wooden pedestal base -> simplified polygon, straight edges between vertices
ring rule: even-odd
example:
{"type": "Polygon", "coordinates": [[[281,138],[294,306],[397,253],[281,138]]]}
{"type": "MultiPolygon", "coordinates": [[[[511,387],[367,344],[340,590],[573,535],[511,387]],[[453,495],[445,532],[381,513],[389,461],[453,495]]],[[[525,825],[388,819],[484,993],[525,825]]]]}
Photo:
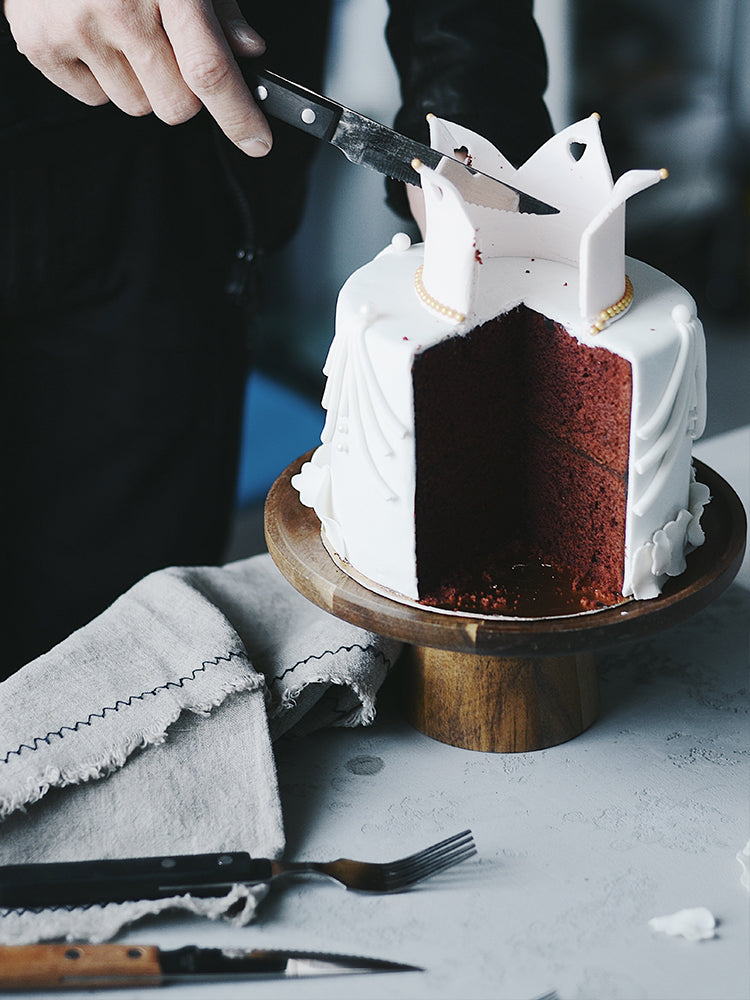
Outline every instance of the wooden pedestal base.
{"type": "Polygon", "coordinates": [[[439,741],[466,749],[490,752],[519,752],[540,749],[565,742],[579,735],[596,720],[599,705],[598,682],[594,654],[588,653],[541,657],[532,659],[491,657],[414,646],[408,648],[399,664],[402,674],[405,710],[408,719],[420,732],[439,741]]]}
{"type": "Polygon", "coordinates": [[[697,478],[708,486],[713,498],[701,518],[707,541],[688,557],[687,572],[668,582],[659,598],[647,601],[631,601],[599,612],[552,619],[508,619],[441,613],[389,599],[359,584],[335,564],[320,541],[320,522],[313,511],[303,506],[290,481],[310,454],[295,461],[280,475],[268,495],[264,519],[268,549],[280,571],[299,592],[332,615],[378,634],[405,642],[403,711],[416,727],[430,737],[466,749],[498,752],[539,750],[574,738],[594,722],[598,707],[598,686],[593,654],[599,647],[642,638],[685,621],[720,595],[733,580],[741,564],[745,546],[746,520],[741,503],[729,485],[708,467],[696,461],[697,478]]]}

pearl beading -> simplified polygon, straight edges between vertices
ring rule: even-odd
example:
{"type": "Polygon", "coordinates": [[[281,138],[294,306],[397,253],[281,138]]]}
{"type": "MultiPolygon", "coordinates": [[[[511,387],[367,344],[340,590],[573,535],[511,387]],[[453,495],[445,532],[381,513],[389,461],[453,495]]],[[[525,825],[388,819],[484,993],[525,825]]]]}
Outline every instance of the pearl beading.
{"type": "Polygon", "coordinates": [[[463,322],[466,318],[465,314],[442,303],[431,295],[425,288],[422,277],[423,265],[420,265],[417,269],[414,276],[414,283],[417,294],[422,301],[429,307],[448,319],[458,322],[463,322]]]}
{"type": "Polygon", "coordinates": [[[607,325],[608,325],[629,308],[632,303],[634,296],[634,289],[631,280],[627,274],[625,277],[625,291],[622,297],[615,303],[600,312],[597,321],[590,327],[590,334],[595,335],[604,330],[607,325]]]}

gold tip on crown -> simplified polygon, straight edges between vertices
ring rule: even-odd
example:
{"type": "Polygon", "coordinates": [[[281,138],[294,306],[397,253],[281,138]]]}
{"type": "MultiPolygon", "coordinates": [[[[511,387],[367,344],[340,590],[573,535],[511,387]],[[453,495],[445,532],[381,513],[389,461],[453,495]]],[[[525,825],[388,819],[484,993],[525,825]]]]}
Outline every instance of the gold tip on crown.
{"type": "Polygon", "coordinates": [[[669,175],[669,171],[665,168],[661,168],[659,171],[659,175],[662,180],[667,179],[669,175]]]}
{"type": "Polygon", "coordinates": [[[428,121],[436,117],[434,113],[431,112],[426,114],[426,119],[428,121]]]}
{"type": "Polygon", "coordinates": [[[597,112],[593,112],[590,117],[591,117],[599,121],[601,120],[601,115],[597,112]]]}
{"type": "Polygon", "coordinates": [[[423,164],[421,160],[415,157],[411,162],[411,166],[415,171],[419,171],[423,164]]]}

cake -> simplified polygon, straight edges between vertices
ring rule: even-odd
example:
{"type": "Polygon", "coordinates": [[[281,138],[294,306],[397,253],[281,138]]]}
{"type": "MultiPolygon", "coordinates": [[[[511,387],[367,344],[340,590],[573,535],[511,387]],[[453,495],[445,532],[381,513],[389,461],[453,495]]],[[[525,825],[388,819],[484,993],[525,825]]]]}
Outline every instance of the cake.
{"type": "Polygon", "coordinates": [[[667,177],[664,170],[630,170],[614,184],[595,115],[558,133],[517,170],[480,135],[430,115],[431,144],[445,156],[435,171],[415,161],[425,196],[427,238],[414,246],[404,233],[346,281],[338,298],[335,333],[326,364],[325,421],[320,446],[293,479],[302,503],[315,509],[327,550],[343,569],[367,587],[408,603],[459,613],[528,617],[576,614],[659,596],[667,579],[685,571],[687,553],[702,543],[701,512],[711,497],[694,475],[691,451],[705,424],[705,344],[694,301],[681,286],[654,268],[625,256],[625,205],[627,198],[667,177]],[[533,215],[490,203],[455,157],[559,209],[556,214],[533,215]]]}

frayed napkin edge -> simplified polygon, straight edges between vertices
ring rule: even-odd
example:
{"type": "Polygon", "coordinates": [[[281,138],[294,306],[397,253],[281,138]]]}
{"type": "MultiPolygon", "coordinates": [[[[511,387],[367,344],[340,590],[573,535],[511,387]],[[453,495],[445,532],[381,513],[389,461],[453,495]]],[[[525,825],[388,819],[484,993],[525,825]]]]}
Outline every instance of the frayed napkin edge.
{"type": "Polygon", "coordinates": [[[311,678],[297,687],[287,690],[271,714],[271,719],[277,719],[283,716],[286,712],[295,708],[298,699],[303,692],[313,684],[324,684],[328,687],[337,686],[350,689],[356,696],[360,704],[353,707],[344,720],[339,722],[338,725],[353,727],[360,725],[366,726],[372,724],[376,716],[376,697],[350,678],[334,675],[311,678]]]}
{"type": "Polygon", "coordinates": [[[349,689],[357,698],[361,705],[352,707],[345,719],[333,724],[344,726],[371,725],[376,716],[376,694],[400,655],[402,644],[394,640],[389,641],[377,636],[377,640],[364,644],[360,642],[349,645],[341,645],[335,650],[329,648],[299,660],[276,676],[267,676],[267,704],[270,719],[275,720],[283,717],[284,713],[294,709],[301,694],[312,685],[320,684],[329,688],[335,686],[349,689]],[[381,658],[383,666],[383,675],[375,685],[366,686],[350,674],[331,674],[323,671],[323,662],[343,652],[350,653],[357,649],[366,657],[381,658]],[[296,686],[277,691],[284,677],[301,666],[308,666],[312,660],[320,661],[320,672],[304,678],[296,686]],[[382,647],[383,643],[393,647],[392,656],[382,647]]]}
{"type": "Polygon", "coordinates": [[[0,914],[6,919],[0,938],[1,944],[23,944],[57,940],[79,941],[84,937],[88,942],[96,944],[111,940],[128,927],[148,917],[153,917],[168,912],[186,912],[213,920],[221,920],[232,926],[246,926],[253,918],[259,904],[268,892],[268,884],[247,884],[235,883],[226,895],[218,897],[199,897],[186,894],[158,900],[142,900],[119,903],[93,904],[87,907],[57,907],[34,909],[0,910],[0,914]],[[66,917],[73,917],[74,925],[66,932],[60,930],[55,918],[63,909],[66,917]]]}
{"type": "MultiPolygon", "coordinates": [[[[27,807],[39,801],[53,788],[61,788],[107,777],[123,767],[130,756],[137,751],[162,744],[166,741],[169,729],[185,711],[198,715],[207,716],[230,696],[241,692],[264,691],[266,682],[262,675],[254,672],[242,679],[222,681],[220,690],[213,697],[200,700],[188,705],[175,705],[174,709],[150,729],[132,735],[121,743],[103,750],[101,758],[95,761],[83,761],[74,766],[61,769],[49,764],[39,775],[29,775],[7,791],[0,794],[0,823],[17,810],[25,812],[27,807]]],[[[33,744],[49,740],[49,733],[44,737],[36,737],[28,744],[21,744],[18,750],[12,753],[20,753],[24,748],[32,752],[37,748],[33,744]]],[[[245,653],[233,652],[233,656],[242,656],[250,667],[250,662],[245,653]]]]}

